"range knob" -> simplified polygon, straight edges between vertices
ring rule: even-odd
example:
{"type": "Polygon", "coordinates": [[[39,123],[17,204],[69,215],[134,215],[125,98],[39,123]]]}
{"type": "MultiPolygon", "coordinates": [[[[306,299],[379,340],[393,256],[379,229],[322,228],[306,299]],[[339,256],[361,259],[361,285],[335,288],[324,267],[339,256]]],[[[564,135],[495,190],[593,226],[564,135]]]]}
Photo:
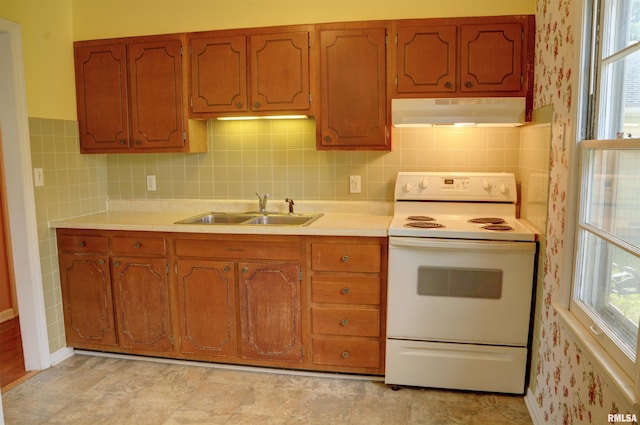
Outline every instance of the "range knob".
{"type": "Polygon", "coordinates": [[[501,194],[505,195],[509,193],[509,187],[507,185],[503,184],[501,184],[499,189],[501,194]]]}
{"type": "Polygon", "coordinates": [[[404,183],[406,184],[402,185],[402,190],[405,192],[410,192],[413,187],[414,186],[410,183],[404,183]]]}
{"type": "Polygon", "coordinates": [[[492,185],[490,181],[486,180],[484,180],[482,184],[483,189],[487,190],[487,191],[492,189],[492,185]]]}
{"type": "Polygon", "coordinates": [[[422,189],[426,189],[429,185],[429,181],[427,179],[423,179],[419,184],[419,187],[422,189]]]}

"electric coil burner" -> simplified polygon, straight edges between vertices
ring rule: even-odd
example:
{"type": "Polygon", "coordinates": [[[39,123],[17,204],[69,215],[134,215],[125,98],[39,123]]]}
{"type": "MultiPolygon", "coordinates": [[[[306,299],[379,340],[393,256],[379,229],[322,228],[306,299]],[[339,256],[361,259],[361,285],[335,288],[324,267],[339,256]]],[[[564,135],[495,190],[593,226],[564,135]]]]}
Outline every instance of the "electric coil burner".
{"type": "Polygon", "coordinates": [[[535,233],[516,217],[517,190],[514,175],[507,173],[398,173],[395,189],[394,215],[389,228],[387,334],[385,382],[394,386],[406,385],[523,394],[525,381],[536,239],[535,233]]]}

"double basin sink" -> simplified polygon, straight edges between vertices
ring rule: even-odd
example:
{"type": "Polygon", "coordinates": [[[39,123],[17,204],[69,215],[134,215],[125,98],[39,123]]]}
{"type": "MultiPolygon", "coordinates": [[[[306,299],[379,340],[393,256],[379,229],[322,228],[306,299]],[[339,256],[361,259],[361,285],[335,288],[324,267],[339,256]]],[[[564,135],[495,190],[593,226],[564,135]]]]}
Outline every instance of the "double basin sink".
{"type": "Polygon", "coordinates": [[[261,213],[257,212],[239,213],[209,212],[178,221],[175,224],[224,225],[273,225],[296,226],[303,226],[308,225],[322,216],[322,213],[314,214],[295,214],[273,213],[261,213]]]}

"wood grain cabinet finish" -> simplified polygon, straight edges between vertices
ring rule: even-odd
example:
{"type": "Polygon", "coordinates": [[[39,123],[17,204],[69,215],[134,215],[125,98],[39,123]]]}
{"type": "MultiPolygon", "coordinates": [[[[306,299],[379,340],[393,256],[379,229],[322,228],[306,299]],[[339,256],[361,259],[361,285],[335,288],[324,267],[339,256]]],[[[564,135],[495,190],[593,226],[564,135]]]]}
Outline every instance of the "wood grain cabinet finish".
{"type": "Polygon", "coordinates": [[[311,305],[312,362],[317,368],[344,372],[382,374],[384,370],[386,291],[386,238],[344,238],[332,239],[317,237],[310,240],[311,305]]]}
{"type": "Polygon", "coordinates": [[[387,37],[389,25],[385,23],[323,25],[317,26],[317,36],[319,40],[319,83],[320,109],[316,120],[318,149],[352,149],[385,150],[390,149],[388,130],[389,122],[386,91],[387,65],[387,37]]]}
{"type": "Polygon", "coordinates": [[[396,81],[390,90],[394,97],[425,97],[526,96],[530,105],[532,97],[533,81],[534,23],[532,15],[520,16],[510,16],[409,20],[396,21],[393,26],[396,37],[395,71],[396,81]]]}
{"type": "Polygon", "coordinates": [[[177,259],[178,297],[181,340],[181,353],[188,358],[283,367],[303,367],[303,332],[302,309],[302,267],[301,240],[298,236],[234,235],[183,235],[175,240],[175,252],[177,259]]]}
{"type": "Polygon", "coordinates": [[[187,119],[185,60],[183,56],[184,35],[165,35],[159,36],[74,42],[76,81],[76,93],[78,114],[81,153],[156,152],[198,152],[206,150],[206,123],[187,119]]]}
{"type": "Polygon", "coordinates": [[[108,238],[89,235],[58,236],[59,256],[59,265],[66,337],[68,344],[91,348],[103,346],[116,346],[117,342],[112,294],[108,252],[108,238]]]}
{"type": "Polygon", "coordinates": [[[190,34],[191,115],[199,117],[210,117],[247,114],[256,115],[279,113],[311,114],[310,57],[311,27],[278,27],[267,29],[240,30],[190,34]]]}
{"type": "Polygon", "coordinates": [[[178,293],[177,297],[181,338],[181,352],[189,354],[199,354],[207,356],[225,356],[234,357],[238,356],[237,343],[236,291],[235,264],[228,261],[182,259],[177,261],[178,293]]]}

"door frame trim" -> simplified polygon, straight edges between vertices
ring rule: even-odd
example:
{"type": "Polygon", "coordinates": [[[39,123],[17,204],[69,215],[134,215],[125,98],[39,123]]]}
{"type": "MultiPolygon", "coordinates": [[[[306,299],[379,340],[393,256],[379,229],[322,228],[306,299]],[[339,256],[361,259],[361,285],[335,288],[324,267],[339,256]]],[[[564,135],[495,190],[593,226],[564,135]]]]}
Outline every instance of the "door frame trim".
{"type": "Polygon", "coordinates": [[[9,226],[12,237],[11,246],[14,262],[14,273],[26,370],[41,370],[51,366],[40,261],[34,193],[31,172],[32,167],[22,47],[22,32],[19,24],[0,18],[0,55],[10,59],[0,64],[0,114],[2,125],[3,152],[6,184],[6,195],[9,226]]]}

